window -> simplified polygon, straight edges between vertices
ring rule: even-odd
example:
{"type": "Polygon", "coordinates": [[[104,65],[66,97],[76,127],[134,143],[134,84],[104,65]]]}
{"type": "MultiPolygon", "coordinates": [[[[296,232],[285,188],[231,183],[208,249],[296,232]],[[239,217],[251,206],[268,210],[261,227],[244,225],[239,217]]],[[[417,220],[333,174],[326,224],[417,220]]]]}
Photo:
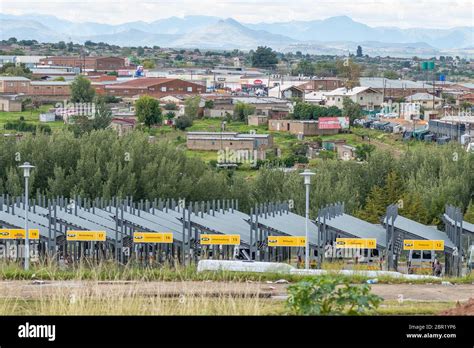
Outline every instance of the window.
{"type": "Polygon", "coordinates": [[[362,95],[360,98],[361,102],[363,99],[362,95]]]}
{"type": "Polygon", "coordinates": [[[13,81],[12,83],[11,81],[8,85],[11,87],[15,86],[14,85],[13,81]]]}
{"type": "Polygon", "coordinates": [[[340,100],[339,96],[337,99],[338,103],[340,100]]]}
{"type": "Polygon", "coordinates": [[[21,86],[25,87],[27,85],[25,84],[27,83],[23,82],[22,81],[21,86]]]}
{"type": "Polygon", "coordinates": [[[166,92],[167,90],[166,86],[162,86],[164,87],[161,87],[161,92],[166,92]]]}
{"type": "Polygon", "coordinates": [[[187,92],[192,92],[193,91],[192,87],[187,87],[187,92]]]}
{"type": "Polygon", "coordinates": [[[169,91],[174,91],[174,88],[170,88],[169,91]]]}
{"type": "Polygon", "coordinates": [[[155,88],[151,87],[150,90],[151,91],[155,91],[155,88]]]}

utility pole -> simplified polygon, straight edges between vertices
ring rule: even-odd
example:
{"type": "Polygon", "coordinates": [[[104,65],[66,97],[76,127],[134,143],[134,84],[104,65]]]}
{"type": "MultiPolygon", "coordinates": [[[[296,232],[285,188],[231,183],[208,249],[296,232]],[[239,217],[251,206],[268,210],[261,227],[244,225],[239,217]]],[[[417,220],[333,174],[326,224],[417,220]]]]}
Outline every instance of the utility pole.
{"type": "Polygon", "coordinates": [[[306,190],[306,203],[305,226],[305,234],[306,238],[305,253],[305,269],[309,269],[310,262],[309,247],[309,199],[311,179],[311,176],[313,176],[316,174],[307,169],[302,173],[299,174],[304,177],[304,183],[306,190]]]}
{"type": "Polygon", "coordinates": [[[29,246],[29,223],[28,219],[29,205],[29,190],[28,186],[30,174],[30,170],[35,167],[26,162],[22,165],[18,167],[23,169],[24,173],[25,183],[25,207],[24,205],[25,213],[25,248],[24,253],[25,251],[25,256],[24,269],[27,271],[29,268],[29,253],[30,255],[29,246]]]}

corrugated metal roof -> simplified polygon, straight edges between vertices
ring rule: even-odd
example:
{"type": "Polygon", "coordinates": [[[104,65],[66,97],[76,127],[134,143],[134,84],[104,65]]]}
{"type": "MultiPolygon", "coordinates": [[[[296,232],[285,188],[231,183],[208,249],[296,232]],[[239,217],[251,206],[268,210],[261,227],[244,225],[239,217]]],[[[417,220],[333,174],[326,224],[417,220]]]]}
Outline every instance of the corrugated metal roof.
{"type": "MultiPolygon", "coordinates": [[[[406,232],[414,236],[427,240],[444,240],[445,244],[445,248],[453,249],[455,246],[449,238],[445,232],[440,231],[435,228],[425,225],[399,215],[395,220],[394,227],[398,229],[406,232]]],[[[383,222],[386,223],[386,217],[383,222]]]]}
{"type": "MultiPolygon", "coordinates": [[[[295,214],[291,212],[281,212],[283,213],[276,212],[274,216],[273,213],[268,213],[266,218],[263,214],[258,216],[258,223],[280,232],[289,236],[305,236],[305,217],[295,214]]],[[[314,222],[310,221],[308,226],[309,230],[309,243],[314,246],[318,245],[317,244],[318,238],[318,230],[317,226],[314,222]]]]}
{"type": "Polygon", "coordinates": [[[342,233],[352,236],[356,238],[375,238],[378,245],[384,248],[386,247],[386,232],[384,228],[380,225],[375,225],[347,214],[342,214],[330,219],[326,219],[326,224],[330,227],[336,229],[342,233]]]}

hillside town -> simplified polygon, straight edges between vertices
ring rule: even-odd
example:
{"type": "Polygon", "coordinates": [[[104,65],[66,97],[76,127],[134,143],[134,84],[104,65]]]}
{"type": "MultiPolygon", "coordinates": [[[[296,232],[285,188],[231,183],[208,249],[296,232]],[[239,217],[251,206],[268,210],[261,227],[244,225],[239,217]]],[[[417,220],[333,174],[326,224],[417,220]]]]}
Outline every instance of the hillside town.
{"type": "MultiPolygon", "coordinates": [[[[414,57],[410,59],[371,58],[362,54],[363,47],[357,46],[357,54],[323,60],[319,56],[282,55],[268,47],[261,47],[247,54],[237,50],[230,52],[172,50],[145,47],[127,48],[129,56],[118,55],[124,48],[90,42],[83,46],[61,43],[49,45],[11,39],[2,42],[1,51],[18,54],[0,56],[0,111],[14,113],[35,112],[37,119],[32,121],[48,130],[48,123],[72,125],[83,111],[73,103],[94,101],[93,95],[104,100],[110,115],[109,126],[122,136],[144,124],[156,130],[165,127],[183,130],[193,127],[187,135],[187,149],[193,151],[221,151],[228,148],[246,158],[251,155],[263,162],[268,158],[281,157],[283,148],[271,140],[276,134],[289,133],[302,147],[284,163],[303,166],[309,159],[332,154],[343,160],[364,159],[363,150],[356,150],[371,136],[363,134],[360,142],[347,141],[345,135],[357,128],[389,133],[394,140],[434,142],[441,145],[451,141],[458,142],[471,152],[474,141],[474,125],[472,113],[474,102],[474,85],[468,73],[463,75],[462,71],[472,71],[474,61],[452,57],[442,57],[425,60],[414,57]],[[156,101],[158,117],[151,121],[138,114],[136,102],[149,97],[156,101]],[[226,131],[226,125],[232,130],[232,122],[242,122],[248,125],[245,135],[226,131]],[[446,74],[451,69],[457,69],[456,81],[450,81],[446,74]],[[62,55],[28,55],[53,50],[62,55]],[[185,62],[179,67],[170,65],[169,61],[185,62]],[[377,73],[379,64],[389,68],[377,73]],[[341,133],[341,138],[323,139],[341,133]],[[199,126],[201,120],[209,120],[203,127],[199,126]],[[415,81],[410,76],[425,77],[415,81]],[[83,87],[73,87],[80,80],[83,87]],[[77,96],[88,92],[90,97],[77,96]],[[116,55],[99,55],[108,52],[116,55]]],[[[10,130],[20,130],[20,117],[7,125],[10,130]]],[[[375,139],[367,148],[379,145],[375,139]]],[[[232,166],[240,165],[238,160],[232,166]]]]}

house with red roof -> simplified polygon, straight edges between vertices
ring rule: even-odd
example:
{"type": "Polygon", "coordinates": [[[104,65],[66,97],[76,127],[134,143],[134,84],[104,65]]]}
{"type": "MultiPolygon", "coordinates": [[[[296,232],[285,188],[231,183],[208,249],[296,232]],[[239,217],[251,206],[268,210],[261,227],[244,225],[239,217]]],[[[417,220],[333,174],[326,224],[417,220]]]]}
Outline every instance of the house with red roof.
{"type": "Polygon", "coordinates": [[[124,82],[105,85],[102,90],[104,94],[120,97],[129,97],[147,95],[157,98],[161,98],[165,96],[176,95],[194,95],[204,93],[206,92],[206,87],[200,84],[174,78],[159,78],[152,77],[148,78],[138,78],[124,82]]]}

